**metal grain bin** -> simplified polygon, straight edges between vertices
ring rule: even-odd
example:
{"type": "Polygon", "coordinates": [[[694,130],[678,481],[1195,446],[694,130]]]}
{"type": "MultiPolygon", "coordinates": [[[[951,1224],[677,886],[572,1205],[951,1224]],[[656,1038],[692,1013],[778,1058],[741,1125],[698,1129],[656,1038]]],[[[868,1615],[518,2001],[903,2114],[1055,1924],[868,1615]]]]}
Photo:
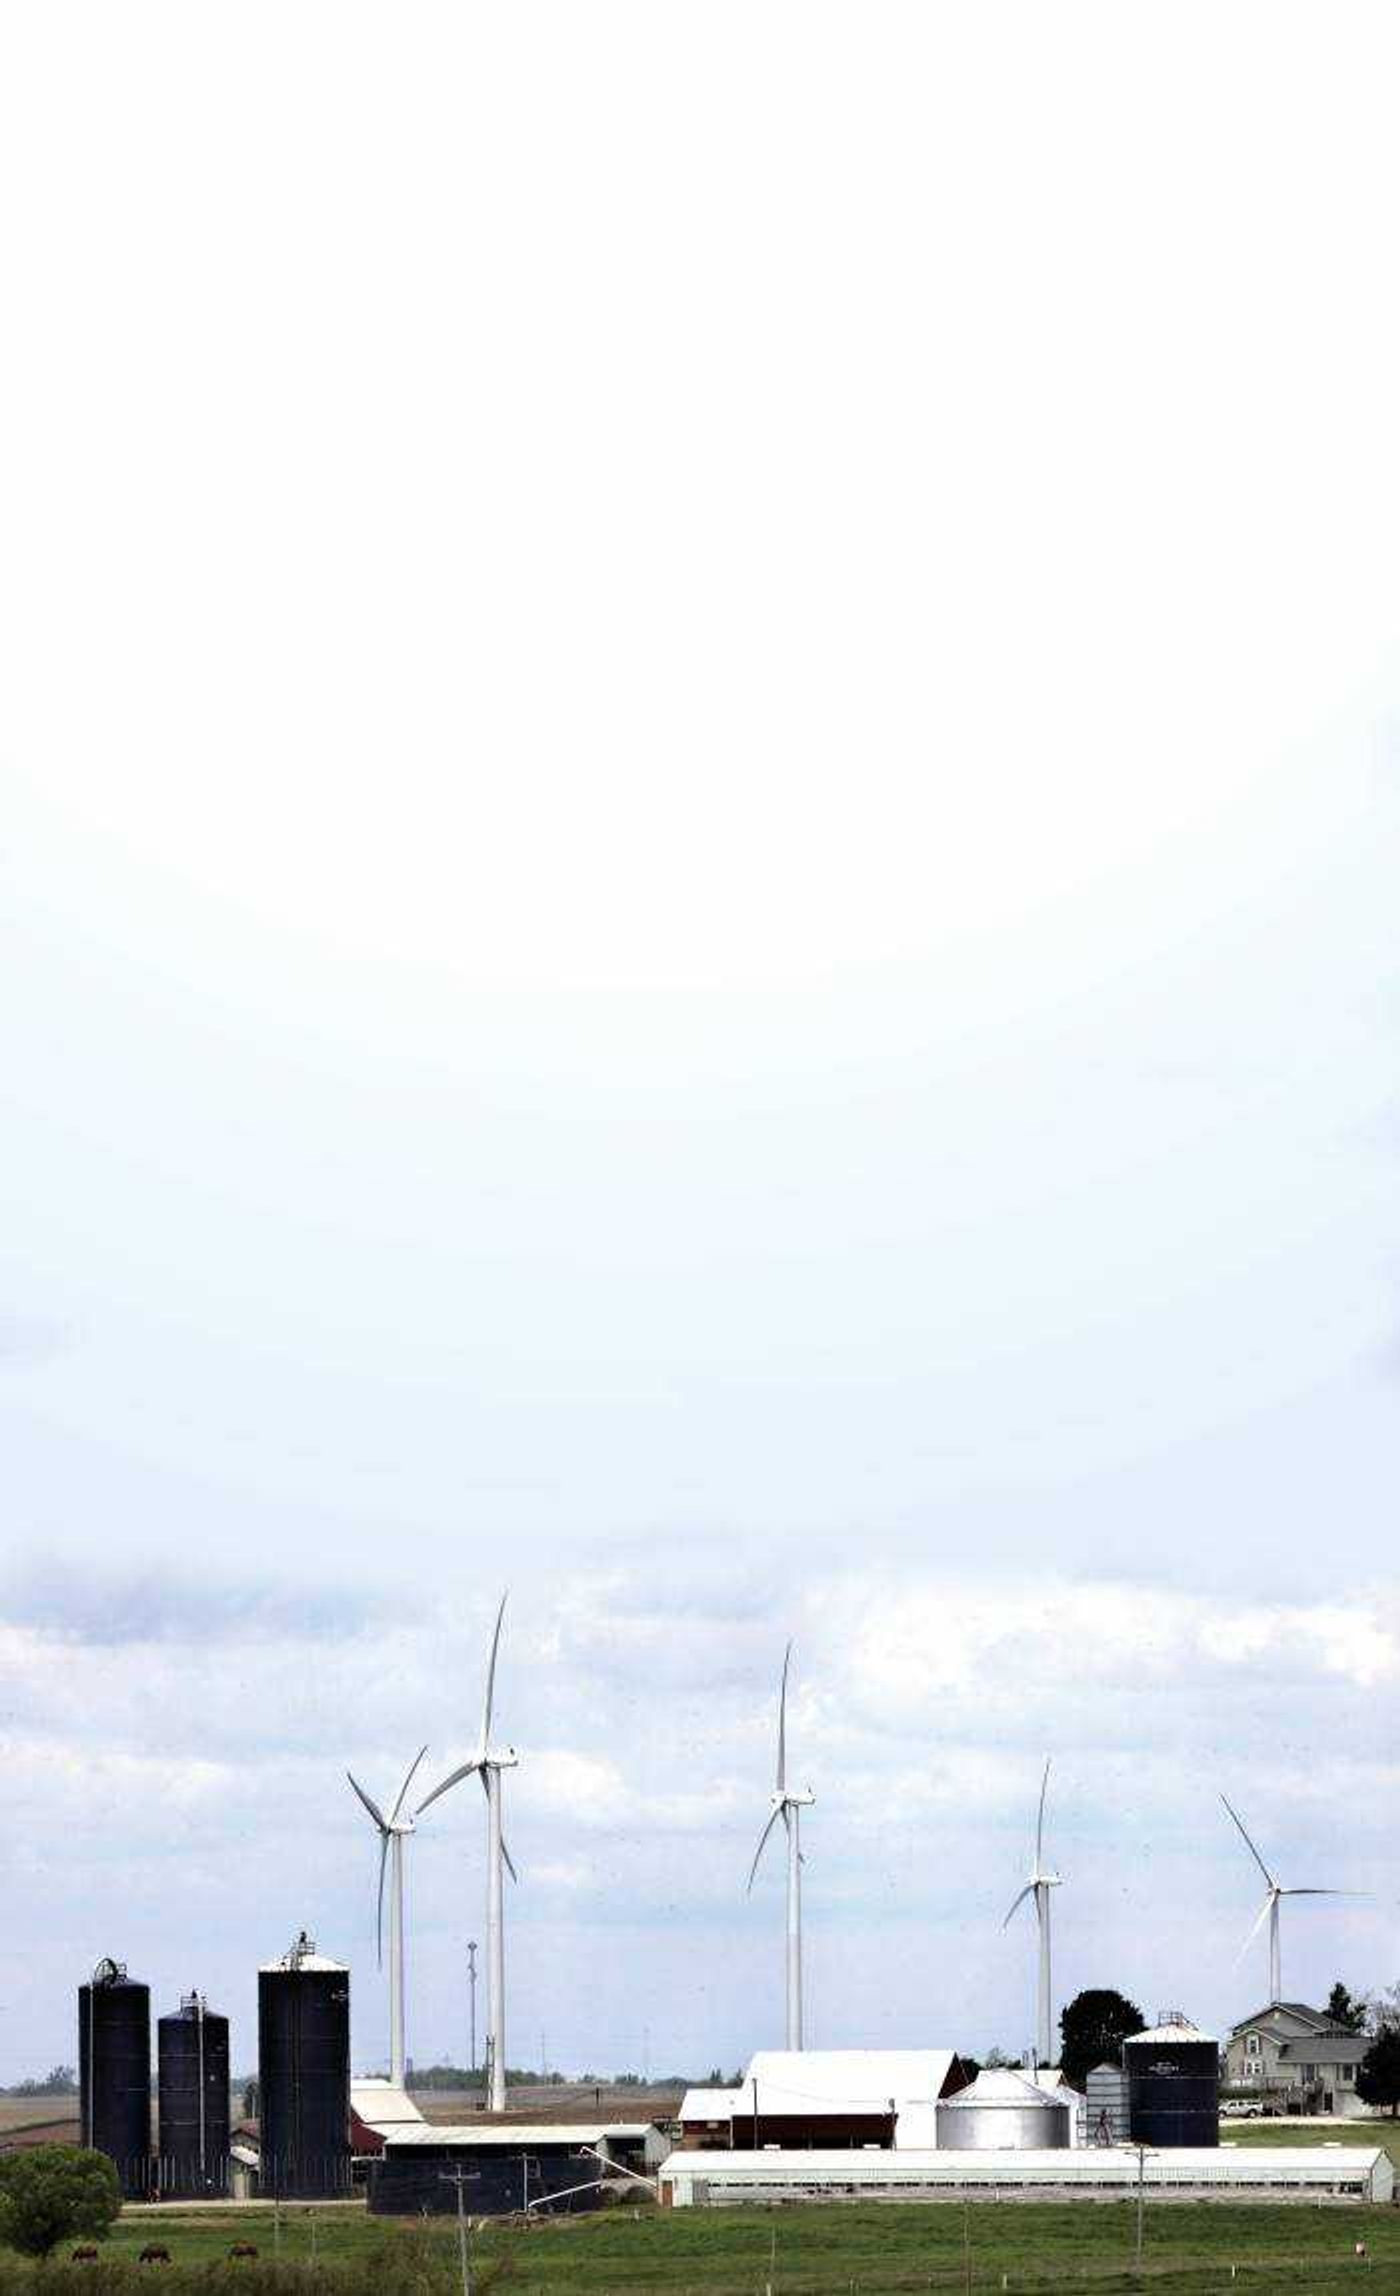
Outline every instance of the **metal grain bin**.
{"type": "Polygon", "coordinates": [[[194,1992],[183,1999],[180,2010],[158,2020],[158,2186],[161,2193],[173,2197],[222,2197],[228,2193],[230,2154],[230,2060],[228,2019],[208,2010],[203,1997],[194,1992]]]}
{"type": "Polygon", "coordinates": [[[349,1971],[342,1965],[320,1956],[304,1931],[286,1955],[259,1971],[259,2065],[261,2124],[261,2191],[264,2197],[324,2197],[347,2192],[350,2184],[349,2105],[349,1971]]]}
{"type": "Polygon", "coordinates": [[[938,2102],[936,2110],[937,2145],[940,2150],[1011,2151],[1068,2148],[1071,2142],[1070,2103],[1045,2092],[1031,2080],[1009,2068],[984,2069],[969,2086],[938,2102]]]}
{"type": "Polygon", "coordinates": [[[81,2142],[107,2155],[115,2164],[124,2198],[149,2198],[151,2119],[150,2006],[148,1986],[128,1978],[125,1967],[108,1958],[99,1962],[90,1981],[78,1989],[81,2142]]]}
{"type": "Polygon", "coordinates": [[[1126,2077],[1121,2067],[1105,2063],[1093,2068],[1088,2075],[1086,2085],[1085,2142],[1089,2144],[1114,2145],[1126,2142],[1129,2136],[1129,2124],[1126,2077]]]}
{"type": "Polygon", "coordinates": [[[1124,2044],[1124,2064],[1128,2093],[1129,2132],[1132,2141],[1164,2148],[1217,2146],[1219,2142],[1219,2050],[1217,2041],[1174,2012],[1155,2027],[1128,2038],[1124,2044]]]}

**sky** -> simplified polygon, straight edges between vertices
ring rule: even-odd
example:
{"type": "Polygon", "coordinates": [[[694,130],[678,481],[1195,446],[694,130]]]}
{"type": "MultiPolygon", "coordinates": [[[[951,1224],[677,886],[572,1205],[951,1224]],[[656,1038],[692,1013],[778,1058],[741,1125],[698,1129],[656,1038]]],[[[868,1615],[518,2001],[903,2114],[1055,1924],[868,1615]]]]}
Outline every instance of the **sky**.
{"type": "MultiPolygon", "coordinates": [[[[1228,1792],[1283,1881],[1357,1892],[1284,1909],[1284,1992],[1311,2000],[1400,1978],[1400,1607],[1393,1562],[1399,1373],[1400,325],[1393,294],[1398,28],[1384,7],[705,6],[74,5],[0,25],[0,1010],[0,1765],[6,1804],[0,2083],[75,2057],[75,1987],[101,1954],[127,1961],[164,2012],[195,1986],[234,2018],[234,2062],[252,2066],[256,1970],[304,1927],[351,1967],[355,2063],[383,2065],[388,2011],[374,1953],[375,1839],[343,1772],[388,1795],[422,1743],[433,1779],[471,1750],[494,1606],[509,1587],[497,1720],[510,1743],[507,2058],[579,2069],[727,2070],[783,2036],[781,1872],[743,1888],[771,1786],[777,1673],[793,1638],[792,1765],[818,1797],[806,1824],[809,2040],[818,2045],[1026,2047],[1035,2017],[1032,1926],[1000,1922],[1025,1876],[1048,1755],[1058,2000],[1100,1983],[1219,2031],[1265,1998],[1264,1941],[1238,1957],[1263,1888],[1217,1799],[1228,1792]]],[[[486,1913],[480,1797],[436,1803],[409,1849],[409,2050],[421,2061],[467,2053],[466,1947],[486,1913]]]]}

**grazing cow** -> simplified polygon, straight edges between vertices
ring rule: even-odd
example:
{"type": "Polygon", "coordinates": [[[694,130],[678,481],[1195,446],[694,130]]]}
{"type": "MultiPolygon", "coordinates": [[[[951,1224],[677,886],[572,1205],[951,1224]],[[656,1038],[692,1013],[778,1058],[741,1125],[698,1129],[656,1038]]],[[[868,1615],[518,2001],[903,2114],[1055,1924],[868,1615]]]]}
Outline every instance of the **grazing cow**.
{"type": "Polygon", "coordinates": [[[257,2246],[247,2240],[241,2240],[236,2242],[230,2247],[229,2256],[231,2260],[257,2260],[259,2253],[257,2246]]]}
{"type": "Polygon", "coordinates": [[[139,2252],[138,2264],[171,2264],[172,2258],[168,2248],[161,2244],[149,2243],[139,2252]]]}
{"type": "Polygon", "coordinates": [[[71,2252],[70,2261],[77,2263],[95,2263],[99,2261],[99,2251],[95,2245],[89,2244],[77,2247],[71,2252]]]}

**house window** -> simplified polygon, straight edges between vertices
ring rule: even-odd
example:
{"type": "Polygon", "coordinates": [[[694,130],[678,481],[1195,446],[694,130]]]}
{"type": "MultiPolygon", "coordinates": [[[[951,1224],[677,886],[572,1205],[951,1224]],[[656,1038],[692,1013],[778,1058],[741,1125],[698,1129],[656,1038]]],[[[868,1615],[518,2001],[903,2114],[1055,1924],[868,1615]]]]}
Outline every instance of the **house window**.
{"type": "Polygon", "coordinates": [[[1249,2033],[1245,2039],[1245,2054],[1250,2057],[1257,2057],[1261,2052],[1261,2037],[1256,2033],[1249,2033]]]}

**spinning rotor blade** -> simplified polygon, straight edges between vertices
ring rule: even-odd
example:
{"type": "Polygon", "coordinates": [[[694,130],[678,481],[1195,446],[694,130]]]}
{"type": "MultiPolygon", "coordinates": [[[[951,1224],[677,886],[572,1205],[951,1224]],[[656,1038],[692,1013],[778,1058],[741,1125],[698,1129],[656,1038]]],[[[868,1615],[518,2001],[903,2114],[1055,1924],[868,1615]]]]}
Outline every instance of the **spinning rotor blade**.
{"type": "Polygon", "coordinates": [[[1041,1871],[1042,1863],[1043,1825],[1047,1790],[1051,1764],[1047,1757],[1044,1770],[1039,1800],[1036,1833],[1036,1846],[1035,1859],[1037,1874],[1041,1871]]]}
{"type": "Polygon", "coordinates": [[[387,1822],[379,1808],[347,1769],[346,1776],[356,1795],[381,1833],[387,1832],[387,1822]]]}
{"type": "Polygon", "coordinates": [[[492,1641],[484,1701],[480,1752],[483,1756],[488,1750],[493,1709],[495,1673],[503,1619],[508,1593],[503,1593],[498,1611],[492,1641]]]}
{"type": "Polygon", "coordinates": [[[1242,1821],[1225,1795],[1221,1792],[1220,1799],[1242,1837],[1271,1890],[1277,1887],[1274,1879],[1244,1826],[1242,1821]]]}
{"type": "Polygon", "coordinates": [[[421,1749],[407,1772],[392,1809],[390,1817],[391,1824],[398,1818],[413,1778],[428,1750],[425,1744],[421,1749]]]}
{"type": "Polygon", "coordinates": [[[436,1800],[460,1781],[481,1769],[480,1759],[473,1758],[455,1770],[438,1785],[417,1808],[415,1815],[420,1815],[436,1800]]]}
{"type": "Polygon", "coordinates": [[[1034,1894],[1035,1884],[1029,1882],[1019,1893],[1012,1903],[1003,1923],[1003,1930],[1009,1925],[1010,1921],[1023,1901],[1034,1894]]]}
{"type": "Polygon", "coordinates": [[[389,1848],[390,1836],[387,1830],[381,1835],[381,1849],[379,1871],[377,1914],[377,1949],[378,1965],[382,1970],[383,1962],[383,1912],[385,1879],[389,1848]]]}
{"type": "Polygon", "coordinates": [[[746,1891],[751,1891],[761,1858],[768,1839],[780,1817],[785,1815],[785,1806],[780,1804],[774,1807],[762,1832],[749,1875],[746,1891]]]}
{"type": "Polygon", "coordinates": [[[783,1794],[786,1789],[786,1761],[785,1728],[786,1700],[788,1677],[792,1648],[790,1639],[786,1648],[781,1678],[780,1693],[776,1784],[778,1793],[783,1794]]]}
{"type": "Polygon", "coordinates": [[[1236,1966],[1242,1961],[1271,1911],[1276,1901],[1277,1894],[1271,1885],[1270,1892],[1249,1931],[1236,1957],[1236,1966]]]}

